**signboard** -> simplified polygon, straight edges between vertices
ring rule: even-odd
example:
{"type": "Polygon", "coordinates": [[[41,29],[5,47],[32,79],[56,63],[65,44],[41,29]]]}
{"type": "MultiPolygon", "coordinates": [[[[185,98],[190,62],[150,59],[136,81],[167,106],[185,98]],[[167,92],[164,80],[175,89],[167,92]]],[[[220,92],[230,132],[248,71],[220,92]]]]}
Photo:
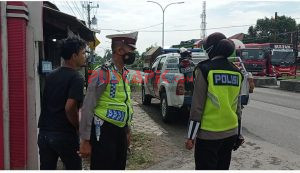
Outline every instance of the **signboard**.
{"type": "Polygon", "coordinates": [[[48,61],[42,61],[42,73],[48,73],[52,71],[52,62],[48,61]]]}
{"type": "Polygon", "coordinates": [[[274,44],[273,47],[275,49],[292,49],[292,45],[282,44],[274,44]]]}

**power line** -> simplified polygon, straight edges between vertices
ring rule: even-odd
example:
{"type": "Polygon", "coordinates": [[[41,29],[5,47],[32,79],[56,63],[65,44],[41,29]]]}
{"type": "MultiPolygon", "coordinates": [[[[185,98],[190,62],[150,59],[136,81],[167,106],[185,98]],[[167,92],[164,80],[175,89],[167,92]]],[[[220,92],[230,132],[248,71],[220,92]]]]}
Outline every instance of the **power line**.
{"type": "Polygon", "coordinates": [[[64,1],[68,6],[70,10],[71,8],[71,12],[72,12],[75,17],[76,15],[73,10],[71,6],[69,5],[68,1],[64,1]]]}
{"type": "Polygon", "coordinates": [[[207,30],[221,29],[232,28],[241,27],[252,26],[256,24],[250,24],[248,25],[244,25],[232,26],[228,26],[213,28],[208,28],[207,30]]]}
{"type": "MultiPolygon", "coordinates": [[[[97,7],[96,10],[95,9],[92,15],[93,16],[97,15],[96,14],[96,12],[98,9],[97,7]]],[[[96,3],[95,6],[98,6],[98,3],[96,3]]],[[[93,1],[91,5],[94,5],[94,3],[93,1]]]]}
{"type": "Polygon", "coordinates": [[[75,1],[71,1],[73,4],[75,8],[75,9],[82,19],[84,19],[84,17],[82,13],[81,13],[79,8],[78,7],[76,2],[75,1]]]}
{"type": "MultiPolygon", "coordinates": [[[[118,31],[132,31],[147,32],[161,32],[161,30],[144,30],[144,31],[140,29],[141,30],[135,30],[131,29],[125,30],[112,29],[108,29],[104,28],[106,29],[100,29],[103,30],[118,31]]],[[[205,30],[208,30],[221,29],[232,28],[241,27],[252,26],[255,24],[249,24],[247,25],[228,26],[221,27],[209,28],[205,30]]],[[[196,28],[194,29],[190,29],[174,30],[167,30],[164,32],[175,32],[190,31],[199,31],[202,29],[200,28],[196,28]]]]}
{"type": "MultiPolygon", "coordinates": [[[[95,10],[94,16],[97,14],[98,8],[96,8],[96,12],[95,10]]],[[[98,7],[98,3],[97,1],[97,5],[98,7]]]]}
{"type": "Polygon", "coordinates": [[[82,8],[81,9],[83,13],[84,17],[84,19],[82,20],[86,21],[87,24],[87,18],[85,18],[87,15],[85,9],[84,11],[85,1],[80,1],[81,6],[82,8]]]}
{"type": "Polygon", "coordinates": [[[146,29],[157,26],[162,25],[162,23],[160,23],[146,27],[136,29],[132,29],[132,31],[134,31],[146,29]]]}

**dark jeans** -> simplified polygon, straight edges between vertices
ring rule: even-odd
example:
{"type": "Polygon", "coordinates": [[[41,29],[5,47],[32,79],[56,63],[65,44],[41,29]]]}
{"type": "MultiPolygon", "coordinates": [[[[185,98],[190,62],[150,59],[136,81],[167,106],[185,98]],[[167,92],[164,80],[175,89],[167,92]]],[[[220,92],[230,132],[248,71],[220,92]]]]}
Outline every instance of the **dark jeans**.
{"type": "Polygon", "coordinates": [[[101,127],[101,133],[99,141],[97,141],[95,131],[95,126],[93,122],[92,124],[91,139],[92,150],[91,155],[91,160],[90,169],[93,170],[125,170],[126,165],[127,151],[128,145],[127,141],[126,130],[124,127],[122,128],[116,126],[110,123],[106,122],[105,121],[101,127]]]}
{"type": "Polygon", "coordinates": [[[79,149],[79,138],[77,135],[69,133],[57,132],[44,131],[40,131],[38,137],[38,141],[40,160],[40,169],[43,170],[55,170],[57,166],[58,157],[60,157],[65,166],[67,170],[81,170],[82,166],[81,159],[77,153],[79,149]]]}
{"type": "Polygon", "coordinates": [[[229,170],[231,159],[231,155],[234,144],[237,138],[237,136],[235,135],[228,138],[217,140],[203,140],[198,138],[196,139],[195,150],[195,155],[194,153],[195,160],[196,170],[229,170]]]}

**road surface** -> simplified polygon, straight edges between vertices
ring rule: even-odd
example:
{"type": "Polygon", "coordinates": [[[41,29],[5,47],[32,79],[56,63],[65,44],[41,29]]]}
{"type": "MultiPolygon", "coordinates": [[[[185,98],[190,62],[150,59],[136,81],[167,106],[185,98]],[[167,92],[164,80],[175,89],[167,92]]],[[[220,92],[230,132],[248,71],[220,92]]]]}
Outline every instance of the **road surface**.
{"type": "MultiPolygon", "coordinates": [[[[296,93],[284,91],[278,89],[264,88],[255,88],[255,92],[251,96],[251,101],[245,108],[243,111],[243,133],[246,138],[246,142],[242,148],[238,151],[233,153],[233,160],[231,165],[231,169],[300,169],[300,93],[296,93]]],[[[148,169],[194,169],[193,156],[193,151],[189,151],[184,148],[184,144],[187,131],[187,117],[181,112],[177,112],[175,116],[174,121],[169,124],[163,123],[160,116],[159,100],[153,99],[151,105],[146,106],[142,105],[139,94],[135,94],[134,98],[139,104],[140,108],[144,110],[152,120],[161,126],[167,133],[167,135],[174,144],[178,147],[178,152],[170,159],[157,165],[152,166],[148,169]]]]}

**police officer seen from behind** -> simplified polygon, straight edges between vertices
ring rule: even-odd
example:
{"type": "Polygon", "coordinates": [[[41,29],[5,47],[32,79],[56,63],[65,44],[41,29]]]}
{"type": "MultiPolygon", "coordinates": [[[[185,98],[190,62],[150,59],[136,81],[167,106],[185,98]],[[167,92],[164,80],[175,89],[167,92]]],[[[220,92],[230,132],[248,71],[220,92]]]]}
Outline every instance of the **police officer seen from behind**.
{"type": "Polygon", "coordinates": [[[195,160],[195,168],[198,170],[228,170],[231,162],[231,154],[234,147],[239,142],[238,137],[238,127],[240,123],[240,105],[239,97],[242,79],[242,75],[238,69],[230,62],[227,59],[233,52],[235,48],[232,42],[226,39],[226,37],[221,33],[213,33],[207,37],[204,41],[203,47],[208,55],[209,59],[205,61],[200,62],[195,69],[195,77],[194,90],[190,114],[190,118],[188,130],[188,138],[186,142],[186,148],[190,150],[195,145],[195,150],[194,154],[195,160]]]}
{"type": "Polygon", "coordinates": [[[77,70],[86,63],[85,53],[86,43],[80,39],[75,37],[63,40],[61,52],[61,56],[64,60],[63,65],[52,72],[46,77],[42,103],[42,107],[38,125],[39,129],[38,141],[40,160],[40,169],[45,170],[52,170],[56,169],[58,158],[59,156],[68,170],[82,170],[81,159],[78,155],[77,152],[79,148],[79,135],[78,137],[79,123],[78,110],[83,100],[83,88],[84,82],[83,78],[77,70]]]}
{"type": "Polygon", "coordinates": [[[83,157],[91,156],[91,161],[90,168],[93,170],[124,170],[126,166],[127,149],[130,143],[130,128],[133,112],[131,100],[131,93],[129,84],[126,78],[128,71],[125,66],[127,64],[132,64],[135,59],[135,55],[134,51],[138,33],[136,32],[126,34],[110,35],[106,37],[112,39],[112,51],[113,55],[111,61],[102,66],[93,73],[90,81],[85,99],[83,104],[80,125],[80,132],[81,142],[79,154],[83,157]]]}

